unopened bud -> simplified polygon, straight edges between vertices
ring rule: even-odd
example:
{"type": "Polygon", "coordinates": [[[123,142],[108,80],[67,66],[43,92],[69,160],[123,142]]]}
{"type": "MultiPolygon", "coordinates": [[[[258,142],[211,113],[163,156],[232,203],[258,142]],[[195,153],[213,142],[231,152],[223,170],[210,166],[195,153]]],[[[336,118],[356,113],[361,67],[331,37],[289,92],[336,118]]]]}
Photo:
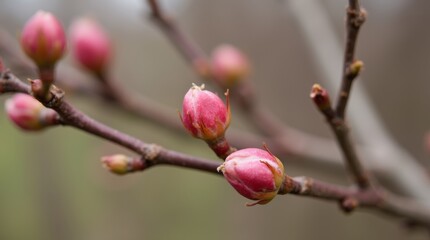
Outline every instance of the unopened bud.
{"type": "Polygon", "coordinates": [[[21,37],[21,45],[24,51],[36,64],[40,68],[52,68],[63,55],[65,51],[66,39],[63,28],[55,16],[48,12],[39,11],[25,24],[21,37]]]}
{"type": "Polygon", "coordinates": [[[247,205],[250,206],[258,204],[265,204],[271,201],[278,193],[285,177],[283,165],[281,161],[269,152],[261,149],[253,148],[249,148],[245,149],[239,150],[229,155],[224,163],[217,169],[222,172],[226,180],[243,196],[249,199],[258,201],[247,205]]]}
{"type": "Polygon", "coordinates": [[[318,84],[314,84],[312,87],[312,89],[310,95],[311,98],[319,109],[322,111],[324,111],[328,109],[331,109],[331,102],[327,90],[318,84]]]}
{"type": "Polygon", "coordinates": [[[359,74],[362,69],[364,65],[364,63],[363,62],[359,60],[355,60],[349,67],[349,74],[355,77],[356,76],[359,74]]]}
{"type": "Polygon", "coordinates": [[[236,48],[230,45],[221,45],[214,50],[212,54],[211,61],[211,71],[214,77],[222,87],[229,88],[234,86],[248,75],[249,71],[249,64],[245,56],[236,48]]]}
{"type": "Polygon", "coordinates": [[[26,94],[18,93],[11,98],[6,101],[5,105],[7,114],[12,121],[19,127],[24,130],[35,131],[43,129],[49,126],[55,125],[59,123],[59,118],[58,114],[54,110],[44,107],[41,103],[31,96],[26,94]]]}
{"type": "Polygon", "coordinates": [[[130,157],[120,154],[115,154],[117,155],[106,156],[101,159],[103,166],[107,169],[113,173],[120,175],[122,175],[133,172],[145,170],[145,166],[143,162],[139,159],[134,158],[130,157]]]}
{"type": "Polygon", "coordinates": [[[111,55],[111,44],[109,38],[100,25],[96,22],[90,19],[86,18],[81,18],[74,22],[71,28],[71,42],[73,50],[73,55],[77,62],[78,62],[84,67],[88,70],[98,74],[102,73],[107,67],[110,61],[111,55]]]}
{"type": "Polygon", "coordinates": [[[356,209],[359,205],[359,201],[354,198],[350,197],[351,198],[346,198],[346,199],[340,202],[340,207],[347,213],[349,213],[356,209]]]}
{"type": "Polygon", "coordinates": [[[194,137],[207,141],[213,141],[224,136],[224,134],[230,123],[230,111],[227,93],[227,107],[218,96],[211,92],[203,89],[204,85],[200,87],[195,85],[194,84],[186,94],[184,98],[181,119],[184,126],[194,137]]]}

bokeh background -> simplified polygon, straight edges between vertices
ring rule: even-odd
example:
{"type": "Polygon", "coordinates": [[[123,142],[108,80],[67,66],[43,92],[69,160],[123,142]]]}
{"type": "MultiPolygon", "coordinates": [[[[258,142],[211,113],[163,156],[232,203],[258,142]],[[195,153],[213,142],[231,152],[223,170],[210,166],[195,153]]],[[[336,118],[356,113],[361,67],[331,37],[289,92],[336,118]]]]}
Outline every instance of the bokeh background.
{"type": "MultiPolygon", "coordinates": [[[[101,167],[99,160],[101,156],[117,153],[129,153],[124,149],[74,129],[59,127],[40,133],[23,133],[8,121],[4,113],[0,113],[0,239],[14,240],[27,239],[59,240],[80,239],[238,239],[426,239],[426,232],[408,230],[392,219],[362,210],[346,216],[332,203],[293,196],[279,196],[268,206],[244,207],[246,200],[240,196],[220,177],[190,170],[162,166],[143,172],[122,177],[114,176],[101,167]]],[[[322,78],[314,55],[289,7],[291,2],[304,0],[272,0],[268,1],[246,0],[226,1],[166,0],[161,2],[173,18],[208,52],[221,43],[231,43],[243,50],[249,57],[253,67],[251,78],[263,103],[286,123],[314,134],[331,137],[328,127],[308,98],[310,86],[322,78]]],[[[424,138],[429,128],[430,118],[428,105],[430,72],[430,31],[428,27],[430,2],[418,0],[363,0],[362,4],[368,11],[369,17],[360,34],[357,54],[366,64],[360,84],[364,87],[394,139],[399,143],[425,166],[429,166],[424,138]]],[[[148,11],[144,1],[84,0],[1,0],[0,5],[0,26],[17,39],[24,22],[39,9],[54,12],[67,27],[78,16],[91,16],[103,24],[115,43],[115,60],[111,71],[124,86],[170,107],[172,118],[176,118],[184,94],[193,82],[200,82],[174,48],[146,16],[148,11]]],[[[171,132],[162,126],[125,114],[98,99],[81,97],[69,93],[67,98],[90,116],[148,142],[154,142],[169,148],[208,158],[216,159],[203,143],[183,133],[171,132]]],[[[332,182],[347,183],[347,178],[343,172],[318,165],[296,164],[301,160],[285,158],[286,171],[291,175],[306,175],[332,182]]],[[[320,5],[326,13],[338,39],[342,41],[344,34],[344,11],[347,1],[329,0],[323,2],[306,0],[320,5]]],[[[233,127],[245,129],[250,128],[233,109],[233,127]]],[[[79,67],[68,56],[60,66],[69,65],[79,67]]],[[[8,97],[0,96],[1,103],[8,97]]],[[[315,38],[324,38],[316,33],[315,38]]]]}

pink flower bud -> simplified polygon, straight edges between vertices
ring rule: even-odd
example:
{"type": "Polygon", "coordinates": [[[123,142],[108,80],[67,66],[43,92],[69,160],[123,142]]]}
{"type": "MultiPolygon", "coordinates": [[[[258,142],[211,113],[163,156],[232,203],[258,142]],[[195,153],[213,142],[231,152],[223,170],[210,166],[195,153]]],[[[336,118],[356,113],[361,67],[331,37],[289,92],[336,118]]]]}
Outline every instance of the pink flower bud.
{"type": "Polygon", "coordinates": [[[221,45],[214,50],[212,54],[211,63],[211,70],[214,77],[222,86],[228,88],[234,86],[248,75],[249,70],[249,66],[248,62],[246,58],[239,50],[232,46],[228,45],[221,45]]]}
{"type": "Polygon", "coordinates": [[[257,202],[246,205],[251,206],[257,204],[265,204],[271,201],[277,194],[285,177],[283,164],[280,160],[267,151],[255,148],[247,148],[234,152],[227,157],[224,163],[220,166],[218,170],[222,171],[227,181],[243,196],[252,200],[257,200],[257,202]]]}
{"type": "Polygon", "coordinates": [[[58,114],[53,110],[45,107],[38,101],[31,96],[26,94],[18,93],[20,94],[15,94],[12,98],[8,99],[5,104],[7,113],[10,119],[19,127],[24,130],[36,131],[44,128],[50,126],[54,125],[58,123],[58,114]]]}
{"type": "Polygon", "coordinates": [[[203,89],[204,85],[201,87],[194,85],[190,89],[186,94],[184,98],[181,119],[185,128],[195,137],[207,141],[212,141],[223,137],[225,132],[229,125],[230,121],[230,112],[228,100],[228,92],[227,95],[227,107],[218,96],[211,92],[203,89]]]}
{"type": "Polygon", "coordinates": [[[122,175],[133,172],[137,171],[141,171],[145,169],[145,166],[143,162],[139,159],[132,158],[121,154],[118,154],[114,155],[102,157],[101,161],[102,161],[104,167],[113,173],[120,175],[122,175]]]}
{"type": "Polygon", "coordinates": [[[39,11],[25,24],[21,37],[21,45],[26,54],[34,61],[39,68],[52,68],[58,60],[62,57],[65,51],[66,39],[63,28],[55,16],[48,12],[39,11]]]}
{"type": "Polygon", "coordinates": [[[73,55],[76,60],[83,66],[89,70],[96,73],[100,73],[105,70],[110,60],[111,54],[111,46],[110,41],[107,35],[103,30],[101,26],[94,21],[90,19],[86,18],[82,18],[75,21],[71,28],[71,42],[73,50],[73,55]]]}

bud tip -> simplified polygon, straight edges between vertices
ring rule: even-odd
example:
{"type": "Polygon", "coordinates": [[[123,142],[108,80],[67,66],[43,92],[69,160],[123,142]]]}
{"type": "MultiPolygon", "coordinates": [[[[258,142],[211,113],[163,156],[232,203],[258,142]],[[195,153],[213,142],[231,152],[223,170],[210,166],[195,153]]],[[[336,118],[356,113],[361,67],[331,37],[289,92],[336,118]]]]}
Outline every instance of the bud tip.
{"type": "Polygon", "coordinates": [[[56,17],[51,13],[43,11],[39,11],[28,20],[23,29],[21,36],[21,45],[24,51],[36,64],[40,68],[52,68],[63,55],[65,51],[66,43],[66,39],[63,27],[56,17]]]}

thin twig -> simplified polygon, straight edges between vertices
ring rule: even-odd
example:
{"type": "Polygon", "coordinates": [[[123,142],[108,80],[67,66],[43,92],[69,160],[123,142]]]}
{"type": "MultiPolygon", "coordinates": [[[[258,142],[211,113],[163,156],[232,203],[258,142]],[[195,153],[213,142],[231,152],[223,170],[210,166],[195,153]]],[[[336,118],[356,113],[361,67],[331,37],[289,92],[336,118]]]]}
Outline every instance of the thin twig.
{"type": "Polygon", "coordinates": [[[347,10],[346,26],[347,32],[346,43],[342,76],[342,81],[336,108],[335,107],[336,117],[332,116],[328,121],[333,131],[342,150],[348,168],[354,177],[356,182],[360,188],[364,189],[369,187],[371,182],[367,172],[363,168],[349,134],[349,129],[345,121],[345,114],[347,102],[348,101],[353,81],[359,73],[362,63],[360,62],[354,62],[355,52],[355,48],[360,27],[365,22],[365,12],[361,8],[358,0],[350,0],[347,10]]]}
{"type": "Polygon", "coordinates": [[[360,27],[364,23],[365,17],[365,12],[362,10],[358,1],[350,0],[347,8],[346,31],[347,31],[346,44],[344,55],[344,61],[342,73],[342,81],[336,108],[332,109],[327,91],[318,85],[314,85],[311,92],[311,97],[314,101],[320,110],[326,117],[329,124],[336,137],[338,143],[342,151],[347,167],[354,178],[358,186],[363,189],[370,187],[371,183],[370,177],[363,167],[358,156],[349,134],[349,129],[345,120],[345,112],[351,89],[353,80],[357,77],[362,66],[362,62],[354,60],[355,56],[355,48],[360,27]],[[323,108],[318,101],[318,99],[325,99],[326,103],[323,108]]]}
{"type": "Polygon", "coordinates": [[[342,210],[349,212],[359,207],[372,208],[376,209],[386,214],[402,218],[406,220],[411,221],[416,224],[420,224],[428,228],[430,227],[430,217],[427,212],[429,210],[424,206],[420,205],[416,202],[413,202],[406,199],[400,198],[381,189],[371,188],[364,190],[353,189],[327,183],[307,177],[295,177],[287,181],[288,186],[286,186],[281,190],[280,194],[288,193],[301,196],[306,196],[333,201],[338,201],[342,210]]]}
{"type": "Polygon", "coordinates": [[[347,164],[348,169],[352,174],[358,186],[363,189],[370,187],[371,183],[368,173],[364,170],[351,139],[349,135],[349,130],[347,126],[344,121],[340,121],[336,118],[329,120],[329,123],[335,135],[343,154],[347,164]]]}
{"type": "Polygon", "coordinates": [[[349,98],[352,85],[353,81],[357,76],[359,71],[354,71],[352,67],[355,60],[355,51],[358,34],[361,26],[364,22],[366,18],[366,14],[364,10],[360,8],[360,3],[356,0],[350,0],[349,5],[346,10],[347,15],[346,20],[346,43],[344,55],[344,59],[342,73],[342,82],[338,97],[337,103],[335,109],[336,113],[340,119],[344,119],[347,103],[349,98]]]}
{"type": "Polygon", "coordinates": [[[364,169],[357,154],[355,147],[352,142],[349,135],[349,130],[344,119],[339,118],[335,113],[331,106],[330,98],[328,93],[326,89],[317,84],[315,84],[312,88],[310,96],[313,101],[320,111],[326,118],[336,137],[338,143],[342,151],[348,169],[358,186],[363,189],[370,187],[371,183],[370,179],[367,172],[366,173],[364,169]]]}

